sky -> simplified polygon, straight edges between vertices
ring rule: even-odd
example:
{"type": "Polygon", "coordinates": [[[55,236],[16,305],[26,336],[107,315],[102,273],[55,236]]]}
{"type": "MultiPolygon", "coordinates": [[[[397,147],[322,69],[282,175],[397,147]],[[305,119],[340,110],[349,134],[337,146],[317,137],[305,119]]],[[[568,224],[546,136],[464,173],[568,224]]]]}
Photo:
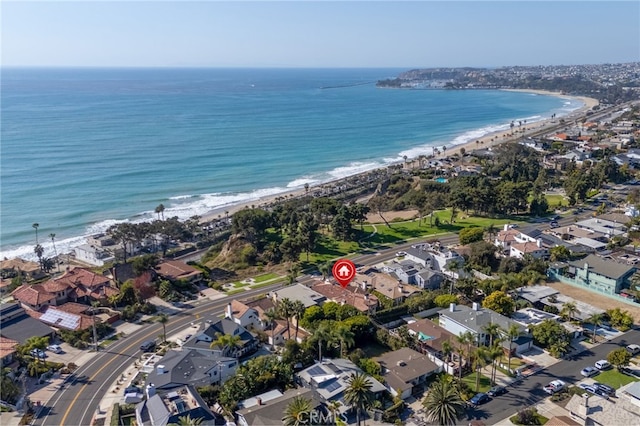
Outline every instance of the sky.
{"type": "Polygon", "coordinates": [[[640,61],[640,1],[634,0],[617,2],[611,1],[407,1],[172,1],[12,1],[2,0],[1,5],[1,66],[168,67],[394,67],[402,68],[433,67],[596,64],[640,61]]]}

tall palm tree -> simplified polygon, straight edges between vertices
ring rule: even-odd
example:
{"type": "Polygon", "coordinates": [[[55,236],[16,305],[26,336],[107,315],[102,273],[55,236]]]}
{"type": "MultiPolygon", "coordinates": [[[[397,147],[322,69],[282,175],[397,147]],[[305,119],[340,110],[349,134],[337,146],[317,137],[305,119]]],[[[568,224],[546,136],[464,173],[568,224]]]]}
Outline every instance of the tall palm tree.
{"type": "Polygon", "coordinates": [[[340,356],[344,358],[344,351],[346,345],[347,349],[355,344],[355,334],[351,331],[350,327],[344,324],[340,324],[334,331],[334,337],[340,341],[340,356]]]}
{"type": "Polygon", "coordinates": [[[442,342],[442,352],[444,359],[445,357],[446,362],[450,362],[450,359],[453,351],[453,347],[450,341],[449,340],[442,342]]]}
{"type": "Polygon", "coordinates": [[[499,324],[490,322],[490,323],[483,327],[483,331],[485,331],[489,337],[490,341],[488,346],[493,346],[494,337],[499,335],[499,334],[502,329],[499,324]]]}
{"type": "Polygon", "coordinates": [[[287,327],[288,339],[292,338],[291,337],[291,326],[290,321],[293,314],[293,302],[288,298],[282,298],[278,304],[278,310],[281,317],[287,321],[287,327]]]}
{"type": "MultiPolygon", "coordinates": [[[[471,349],[472,345],[476,342],[476,338],[473,333],[467,331],[467,332],[463,333],[460,335],[456,336],[456,339],[460,345],[466,345],[467,349],[466,350],[466,354],[465,365],[469,365],[472,352],[471,349]]],[[[462,363],[460,366],[460,375],[462,368],[462,363]]]]}
{"type": "Polygon", "coordinates": [[[239,335],[231,335],[227,334],[217,333],[216,335],[217,339],[211,342],[210,347],[214,349],[217,345],[222,348],[221,350],[223,354],[232,354],[231,350],[241,346],[241,339],[239,335]]]}
{"type": "Polygon", "coordinates": [[[39,223],[33,223],[32,226],[35,230],[36,245],[38,245],[38,233],[39,223]]]}
{"type": "Polygon", "coordinates": [[[475,348],[472,354],[473,362],[473,368],[475,372],[476,376],[476,384],[475,391],[478,392],[479,390],[481,370],[485,365],[486,360],[487,356],[487,348],[482,346],[475,348]]]}
{"type": "Polygon", "coordinates": [[[486,349],[486,353],[487,359],[491,361],[492,365],[492,369],[491,380],[492,384],[496,385],[495,384],[497,361],[499,359],[503,356],[504,353],[502,348],[498,343],[493,346],[486,349]]]}
{"type": "Polygon", "coordinates": [[[297,301],[293,302],[292,309],[292,314],[294,318],[295,316],[296,321],[295,334],[295,340],[297,341],[298,334],[300,321],[304,315],[306,308],[303,302],[299,300],[295,300],[297,301]]]}
{"type": "Polygon", "coordinates": [[[155,213],[159,214],[158,215],[158,219],[160,220],[162,214],[162,220],[164,220],[164,213],[165,207],[161,202],[155,209],[155,213]]]}
{"type": "Polygon", "coordinates": [[[511,366],[510,362],[512,357],[512,343],[519,338],[522,333],[521,329],[520,328],[517,324],[511,324],[508,330],[507,331],[507,337],[509,341],[508,368],[510,372],[511,366]]]}
{"type": "Polygon", "coordinates": [[[566,316],[570,322],[575,315],[580,313],[579,309],[577,307],[575,302],[567,302],[562,305],[561,315],[566,316]]]}
{"type": "Polygon", "coordinates": [[[337,400],[329,400],[327,404],[328,409],[330,412],[332,416],[331,420],[332,420],[334,424],[337,424],[336,420],[337,418],[337,414],[339,410],[342,405],[341,401],[337,400]]]}
{"type": "Polygon", "coordinates": [[[168,425],[170,426],[199,426],[203,424],[204,418],[202,417],[198,417],[192,418],[189,413],[187,416],[182,416],[178,417],[178,423],[172,423],[168,425]]]}
{"type": "Polygon", "coordinates": [[[60,263],[58,259],[57,250],[55,244],[55,238],[56,234],[54,233],[50,233],[49,236],[50,240],[51,238],[53,248],[54,250],[54,254],[56,259],[56,263],[58,272],[60,272],[60,263]]]}
{"type": "Polygon", "coordinates": [[[275,339],[274,335],[276,326],[276,320],[280,318],[278,311],[274,308],[271,308],[264,312],[265,317],[271,330],[271,343],[274,347],[275,345],[275,339]]]}
{"type": "Polygon", "coordinates": [[[169,319],[169,318],[166,314],[162,313],[157,317],[157,322],[161,324],[163,328],[163,343],[167,342],[166,341],[166,324],[168,323],[169,319]]]}
{"type": "Polygon", "coordinates": [[[592,324],[593,324],[594,328],[592,336],[593,341],[597,343],[597,332],[603,320],[603,314],[597,313],[595,313],[589,317],[587,321],[592,324]]]}
{"type": "Polygon", "coordinates": [[[309,414],[312,409],[312,401],[302,396],[296,396],[288,405],[283,415],[282,421],[285,426],[297,426],[309,424],[309,414]]]}
{"type": "Polygon", "coordinates": [[[425,410],[428,422],[440,425],[452,425],[456,424],[457,419],[461,417],[465,410],[465,404],[460,395],[459,390],[448,376],[444,375],[432,383],[422,403],[425,410]]]}
{"type": "Polygon", "coordinates": [[[328,323],[324,322],[314,331],[313,338],[318,341],[318,361],[321,362],[322,360],[322,346],[323,342],[329,342],[333,337],[333,333],[328,323]]]}
{"type": "Polygon", "coordinates": [[[356,410],[357,425],[360,426],[360,422],[362,411],[366,410],[373,402],[374,396],[371,390],[372,386],[372,381],[363,373],[360,372],[353,374],[347,379],[347,387],[344,393],[344,401],[356,410]]]}

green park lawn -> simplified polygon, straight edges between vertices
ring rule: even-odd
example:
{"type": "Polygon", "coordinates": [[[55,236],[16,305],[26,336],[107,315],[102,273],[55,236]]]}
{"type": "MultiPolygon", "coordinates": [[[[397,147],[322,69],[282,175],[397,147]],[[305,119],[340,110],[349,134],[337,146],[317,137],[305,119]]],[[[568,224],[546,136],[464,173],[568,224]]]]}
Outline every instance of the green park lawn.
{"type": "Polygon", "coordinates": [[[279,277],[279,275],[274,273],[267,273],[254,277],[254,281],[256,284],[275,279],[279,277]]]}
{"type": "Polygon", "coordinates": [[[638,381],[639,380],[631,376],[620,373],[616,368],[613,368],[602,372],[595,377],[596,381],[613,387],[618,390],[620,387],[629,383],[638,381]]]}
{"type": "Polygon", "coordinates": [[[549,206],[549,207],[552,211],[555,207],[569,206],[569,203],[567,199],[563,195],[557,194],[546,194],[545,197],[549,206]]]}

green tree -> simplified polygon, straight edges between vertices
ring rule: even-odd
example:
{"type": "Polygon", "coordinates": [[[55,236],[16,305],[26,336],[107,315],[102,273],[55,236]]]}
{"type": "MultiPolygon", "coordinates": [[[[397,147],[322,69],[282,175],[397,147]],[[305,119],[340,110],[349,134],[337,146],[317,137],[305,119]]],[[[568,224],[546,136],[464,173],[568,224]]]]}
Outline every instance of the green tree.
{"type": "Polygon", "coordinates": [[[159,221],[162,217],[162,220],[164,220],[164,216],[165,206],[161,203],[156,207],[154,211],[158,215],[158,219],[159,221]]]}
{"type": "Polygon", "coordinates": [[[327,344],[329,342],[333,340],[334,336],[329,322],[322,322],[319,326],[315,331],[312,338],[313,340],[317,341],[318,347],[318,361],[321,362],[322,360],[322,350],[323,344],[327,344]]]}
{"type": "Polygon", "coordinates": [[[597,313],[596,313],[592,315],[587,319],[587,322],[593,325],[592,340],[597,343],[597,333],[603,321],[603,314],[597,313]]]}
{"type": "Polygon", "coordinates": [[[621,331],[626,331],[630,329],[633,325],[633,318],[627,310],[623,311],[619,308],[614,308],[606,312],[610,319],[611,325],[617,329],[621,331]]]}
{"type": "Polygon", "coordinates": [[[564,329],[562,325],[552,320],[545,320],[541,323],[531,327],[533,338],[536,345],[554,352],[555,356],[563,355],[568,350],[570,341],[570,333],[564,329]]]}
{"type": "Polygon", "coordinates": [[[457,421],[465,411],[465,404],[460,395],[459,389],[455,385],[450,378],[445,375],[441,375],[438,379],[431,384],[422,403],[426,413],[427,421],[434,424],[443,425],[455,425],[457,421]]]}
{"type": "Polygon", "coordinates": [[[292,338],[291,337],[291,320],[294,315],[294,305],[293,301],[288,298],[282,298],[277,304],[277,308],[279,313],[282,318],[286,320],[287,324],[287,329],[288,339],[292,338]]]}
{"type": "Polygon", "coordinates": [[[235,335],[223,334],[218,332],[216,335],[216,340],[212,341],[210,345],[211,348],[215,348],[220,347],[223,355],[228,356],[234,355],[235,349],[241,347],[241,338],[239,335],[235,335]]]}
{"type": "Polygon", "coordinates": [[[198,417],[192,418],[190,414],[186,415],[188,416],[179,416],[178,419],[178,423],[176,424],[169,424],[169,426],[199,426],[203,424],[204,418],[202,417],[198,417]]]}
{"type": "Polygon", "coordinates": [[[295,334],[295,338],[297,341],[300,322],[305,314],[306,308],[303,302],[299,300],[294,301],[291,309],[292,315],[296,320],[295,334]]]}
{"type": "Polygon", "coordinates": [[[371,380],[363,373],[359,373],[352,374],[347,380],[347,387],[344,393],[344,401],[356,410],[357,425],[360,426],[360,420],[363,411],[370,407],[373,401],[372,384],[371,380]]]}
{"type": "Polygon", "coordinates": [[[607,361],[614,366],[619,369],[623,367],[628,365],[632,357],[630,353],[624,348],[620,348],[612,351],[607,355],[607,361]]]}
{"type": "Polygon", "coordinates": [[[568,319],[569,321],[573,319],[575,315],[580,313],[580,312],[575,302],[567,302],[563,304],[561,311],[561,315],[568,319]]]}
{"type": "Polygon", "coordinates": [[[489,336],[490,341],[489,346],[493,346],[494,340],[495,337],[499,337],[501,332],[503,331],[499,324],[491,322],[490,323],[483,327],[483,331],[489,336]]]}
{"type": "Polygon", "coordinates": [[[484,308],[490,309],[500,314],[504,315],[508,317],[514,312],[515,304],[512,298],[502,291],[495,291],[485,298],[482,304],[484,308]]]}
{"type": "Polygon", "coordinates": [[[13,370],[10,368],[2,368],[1,372],[0,381],[0,399],[7,402],[11,404],[15,404],[18,400],[21,393],[20,389],[18,386],[9,375],[13,370]]]}
{"type": "Polygon", "coordinates": [[[335,328],[334,333],[335,338],[340,342],[340,356],[344,358],[345,354],[344,349],[353,346],[355,343],[355,334],[351,331],[350,327],[345,324],[340,324],[335,328]]]}
{"type": "Polygon", "coordinates": [[[157,322],[161,324],[163,329],[162,339],[164,344],[166,341],[166,324],[168,323],[169,319],[169,318],[166,314],[162,313],[160,314],[159,314],[157,318],[157,322]]]}
{"type": "Polygon", "coordinates": [[[506,333],[506,337],[508,338],[509,342],[508,365],[509,370],[511,370],[511,363],[510,363],[512,356],[513,351],[512,346],[513,342],[518,339],[523,332],[520,327],[516,324],[511,324],[509,328],[506,333]]]}
{"type": "Polygon", "coordinates": [[[553,261],[565,261],[571,258],[571,253],[567,247],[563,246],[555,246],[550,249],[550,260],[553,261]]]}
{"type": "Polygon", "coordinates": [[[309,414],[313,408],[311,399],[306,398],[302,396],[296,396],[287,406],[282,419],[284,426],[298,426],[311,424],[309,414]]]}
{"type": "Polygon", "coordinates": [[[482,241],[484,237],[484,229],[480,227],[471,227],[467,228],[460,229],[459,236],[460,243],[464,245],[469,244],[475,242],[482,241]]]}
{"type": "Polygon", "coordinates": [[[434,302],[436,306],[444,308],[448,308],[449,307],[451,303],[459,303],[458,297],[456,295],[450,294],[443,294],[435,297],[434,302]]]}
{"type": "Polygon", "coordinates": [[[276,320],[279,319],[279,314],[276,308],[271,308],[264,312],[266,320],[271,331],[271,343],[274,347],[275,345],[275,340],[274,336],[276,325],[276,320]]]}

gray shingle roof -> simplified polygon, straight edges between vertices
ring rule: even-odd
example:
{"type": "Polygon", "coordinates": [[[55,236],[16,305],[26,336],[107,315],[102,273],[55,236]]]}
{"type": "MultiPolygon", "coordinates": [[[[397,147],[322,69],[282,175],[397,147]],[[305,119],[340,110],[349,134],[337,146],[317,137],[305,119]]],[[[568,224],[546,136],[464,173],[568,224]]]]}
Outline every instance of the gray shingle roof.
{"type": "Polygon", "coordinates": [[[445,316],[458,323],[477,333],[484,334],[484,328],[491,323],[497,324],[507,331],[512,324],[516,325],[522,330],[526,329],[520,324],[508,318],[489,309],[480,307],[477,311],[463,305],[456,305],[454,313],[447,309],[439,311],[440,316],[445,316]]]}
{"type": "Polygon", "coordinates": [[[263,401],[261,405],[254,406],[236,411],[238,414],[243,416],[247,423],[251,426],[258,426],[281,425],[283,417],[288,405],[294,397],[301,396],[311,400],[312,409],[317,407],[321,404],[316,395],[311,389],[305,388],[299,388],[297,389],[291,389],[287,391],[280,397],[267,401],[263,401]]]}
{"type": "Polygon", "coordinates": [[[213,369],[219,368],[219,362],[234,362],[235,358],[221,357],[213,355],[206,355],[194,350],[186,350],[178,351],[170,350],[165,355],[156,365],[163,365],[165,373],[159,374],[156,367],[147,377],[147,383],[153,383],[157,389],[169,389],[183,385],[189,384],[193,386],[205,386],[211,384],[213,378],[208,373],[213,369]]]}
{"type": "Polygon", "coordinates": [[[588,264],[589,270],[595,273],[612,279],[617,280],[626,275],[631,273],[636,269],[635,267],[619,263],[612,260],[605,260],[595,255],[588,255],[585,259],[569,262],[569,264],[580,269],[584,268],[585,264],[588,264]]]}

